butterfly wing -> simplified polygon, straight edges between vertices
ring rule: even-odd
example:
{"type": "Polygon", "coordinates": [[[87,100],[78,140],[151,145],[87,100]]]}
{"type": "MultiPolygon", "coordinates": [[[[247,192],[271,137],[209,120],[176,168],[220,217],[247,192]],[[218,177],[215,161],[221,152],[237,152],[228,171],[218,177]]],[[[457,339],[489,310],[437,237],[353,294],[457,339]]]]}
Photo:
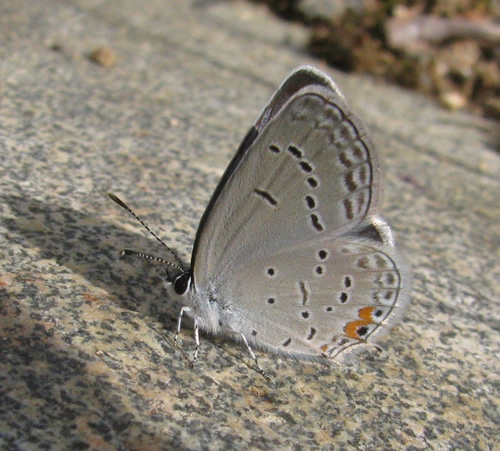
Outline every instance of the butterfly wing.
{"type": "Polygon", "coordinates": [[[374,217],[364,222],[351,233],[333,240],[311,241],[271,256],[255,260],[239,268],[224,286],[221,295],[228,301],[225,307],[228,313],[227,323],[245,335],[254,346],[303,358],[328,358],[335,359],[351,351],[361,348],[386,333],[400,318],[406,307],[411,281],[409,268],[394,247],[389,228],[382,219],[374,217]]]}
{"type": "Polygon", "coordinates": [[[311,68],[302,68],[293,73],[284,83],[261,114],[255,126],[250,132],[223,176],[201,221],[193,251],[192,266],[194,286],[202,289],[211,284],[220,287],[239,268],[254,260],[275,254],[310,240],[332,239],[346,233],[375,211],[380,191],[380,173],[373,147],[360,121],[350,113],[338,89],[326,76],[311,68]]]}
{"type": "Polygon", "coordinates": [[[381,196],[381,177],[376,153],[363,125],[350,111],[337,87],[325,76],[312,68],[302,68],[293,73],[278,90],[261,114],[226,171],[202,219],[195,242],[192,264],[193,288],[200,296],[217,302],[220,306],[219,324],[224,329],[242,333],[254,345],[299,357],[334,358],[377,338],[399,318],[407,302],[410,279],[410,271],[395,249],[389,227],[374,215],[381,196]]]}

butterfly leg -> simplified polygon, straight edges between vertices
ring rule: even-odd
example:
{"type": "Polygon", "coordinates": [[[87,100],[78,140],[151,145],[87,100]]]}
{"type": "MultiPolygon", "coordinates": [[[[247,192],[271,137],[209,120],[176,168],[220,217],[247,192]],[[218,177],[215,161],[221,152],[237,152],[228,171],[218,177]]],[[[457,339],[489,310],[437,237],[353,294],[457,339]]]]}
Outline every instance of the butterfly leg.
{"type": "Polygon", "coordinates": [[[243,333],[239,333],[239,334],[243,341],[250,355],[254,361],[260,373],[265,379],[269,381],[270,377],[266,374],[260,365],[256,356],[250,346],[246,338],[243,333]]]}
{"type": "Polygon", "coordinates": [[[177,345],[177,341],[181,330],[181,324],[182,318],[184,313],[187,312],[191,311],[191,308],[187,307],[182,307],[179,314],[178,318],[177,331],[174,338],[174,349],[177,345]]]}
{"type": "Polygon", "coordinates": [[[199,325],[198,320],[195,316],[194,321],[194,329],[195,345],[195,349],[193,361],[193,365],[197,363],[198,355],[198,351],[200,346],[199,335],[199,325]]]}

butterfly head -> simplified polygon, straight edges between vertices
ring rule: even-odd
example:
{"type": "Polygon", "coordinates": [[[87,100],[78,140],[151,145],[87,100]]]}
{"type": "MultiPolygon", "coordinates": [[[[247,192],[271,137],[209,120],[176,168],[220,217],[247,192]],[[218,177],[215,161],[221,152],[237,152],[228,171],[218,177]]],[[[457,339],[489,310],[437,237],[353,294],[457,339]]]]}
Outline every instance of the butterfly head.
{"type": "Polygon", "coordinates": [[[173,283],[172,281],[173,288],[175,292],[178,296],[182,296],[183,295],[190,289],[191,283],[191,273],[189,272],[184,272],[174,278],[173,283]]]}
{"type": "Polygon", "coordinates": [[[198,290],[193,283],[192,272],[186,271],[172,276],[171,272],[167,272],[167,277],[164,282],[168,297],[175,303],[189,308],[186,312],[188,316],[196,318],[198,324],[201,329],[215,333],[219,332],[223,326],[224,321],[223,308],[220,302],[210,290],[198,290]]]}

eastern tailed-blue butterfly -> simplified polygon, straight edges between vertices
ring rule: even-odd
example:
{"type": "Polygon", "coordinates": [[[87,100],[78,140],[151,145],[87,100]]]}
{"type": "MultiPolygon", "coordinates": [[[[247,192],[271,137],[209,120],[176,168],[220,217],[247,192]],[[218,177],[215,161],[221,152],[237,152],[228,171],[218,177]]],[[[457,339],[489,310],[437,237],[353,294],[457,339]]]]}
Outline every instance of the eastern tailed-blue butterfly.
{"type": "MultiPolygon", "coordinates": [[[[278,89],[245,138],[218,185],[202,218],[195,239],[190,268],[186,267],[174,253],[175,263],[129,250],[123,252],[162,261],[169,267],[167,284],[174,295],[182,297],[184,306],[179,315],[177,338],[183,313],[193,318],[196,344],[195,362],[199,346],[198,328],[220,336],[232,336],[244,343],[260,370],[264,374],[251,348],[255,347],[287,356],[325,362],[335,361],[352,351],[365,347],[391,329],[401,317],[409,301],[411,274],[409,268],[396,250],[390,227],[375,214],[382,195],[382,177],[376,152],[363,124],[350,110],[337,86],[329,77],[312,67],[301,67],[293,72],[278,89]]],[[[114,195],[109,195],[119,205],[131,212],[129,208],[114,195]]]]}

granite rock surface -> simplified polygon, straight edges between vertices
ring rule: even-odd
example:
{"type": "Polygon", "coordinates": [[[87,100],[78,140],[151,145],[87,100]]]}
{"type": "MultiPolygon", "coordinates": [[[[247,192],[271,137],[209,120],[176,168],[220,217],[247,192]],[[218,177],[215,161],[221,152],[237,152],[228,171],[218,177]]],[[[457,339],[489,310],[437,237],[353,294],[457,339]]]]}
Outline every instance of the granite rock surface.
{"type": "Polygon", "coordinates": [[[303,54],[306,35],[299,26],[277,20],[265,8],[240,2],[154,0],[140,3],[128,0],[4,0],[0,4],[0,448],[5,449],[410,449],[493,449],[499,445],[499,368],[500,193],[497,125],[465,113],[449,113],[418,95],[362,77],[335,72],[303,54]],[[161,246],[105,196],[110,191],[119,195],[188,262],[200,217],[222,173],[241,140],[276,87],[294,67],[311,63],[334,77],[353,108],[369,127],[385,165],[386,181],[383,215],[390,223],[415,272],[412,301],[403,323],[381,342],[385,353],[364,353],[347,366],[329,368],[258,353],[260,362],[272,378],[269,383],[256,372],[245,350],[237,344],[202,335],[200,361],[193,369],[190,364],[193,347],[192,331],[187,323],[176,351],[172,343],[179,306],[168,300],[162,285],[163,267],[138,260],[119,260],[119,251],[125,246],[161,255],[161,246]]]}

